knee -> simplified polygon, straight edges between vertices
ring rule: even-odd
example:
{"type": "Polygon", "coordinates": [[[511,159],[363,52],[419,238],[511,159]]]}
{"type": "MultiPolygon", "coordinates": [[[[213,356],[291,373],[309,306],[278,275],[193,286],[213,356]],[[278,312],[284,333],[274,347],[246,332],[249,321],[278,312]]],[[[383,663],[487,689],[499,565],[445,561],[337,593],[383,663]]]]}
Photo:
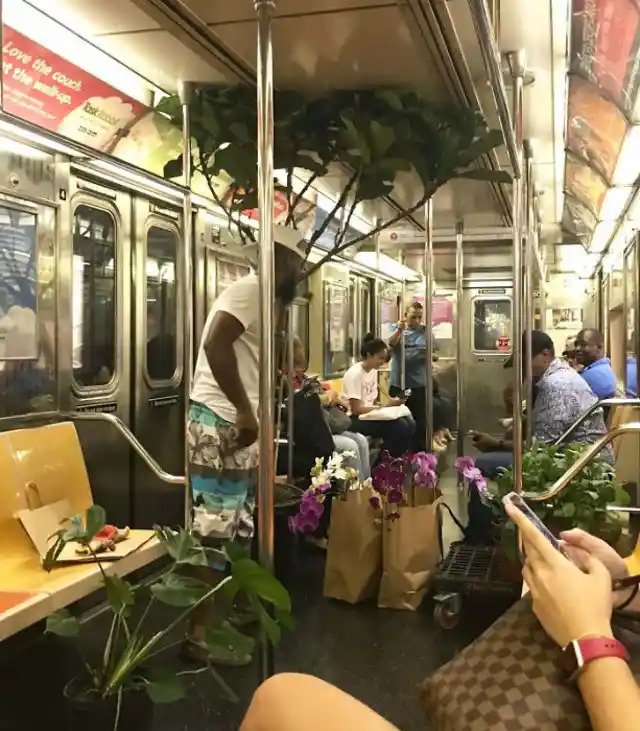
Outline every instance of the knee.
{"type": "MultiPolygon", "coordinates": [[[[271,677],[261,684],[254,693],[248,710],[241,727],[241,731],[262,731],[270,726],[271,722],[276,718],[281,723],[284,709],[290,709],[293,700],[293,706],[299,703],[322,682],[312,676],[295,673],[281,673],[271,677]]],[[[285,723],[282,728],[290,728],[285,723]]]]}

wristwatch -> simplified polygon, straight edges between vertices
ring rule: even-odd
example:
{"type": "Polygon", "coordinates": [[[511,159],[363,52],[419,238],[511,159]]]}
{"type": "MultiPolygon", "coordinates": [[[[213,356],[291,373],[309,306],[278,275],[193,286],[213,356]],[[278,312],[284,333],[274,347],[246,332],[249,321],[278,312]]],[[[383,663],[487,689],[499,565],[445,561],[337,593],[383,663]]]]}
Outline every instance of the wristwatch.
{"type": "Polygon", "coordinates": [[[624,645],[614,638],[606,637],[590,637],[570,642],[562,651],[559,663],[560,668],[566,678],[572,681],[578,677],[586,665],[596,660],[607,658],[617,658],[629,662],[629,655],[624,645]]]}

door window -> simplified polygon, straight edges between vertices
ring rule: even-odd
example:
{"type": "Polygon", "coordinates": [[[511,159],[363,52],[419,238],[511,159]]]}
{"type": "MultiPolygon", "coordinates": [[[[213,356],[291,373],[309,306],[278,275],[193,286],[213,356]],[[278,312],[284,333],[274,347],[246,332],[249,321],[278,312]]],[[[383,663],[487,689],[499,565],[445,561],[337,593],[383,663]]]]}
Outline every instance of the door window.
{"type": "Polygon", "coordinates": [[[473,350],[477,352],[484,352],[507,353],[511,352],[511,301],[507,299],[493,299],[475,298],[473,308],[474,317],[473,326],[473,350]]]}
{"type": "Polygon", "coordinates": [[[146,370],[150,379],[156,381],[170,380],[174,377],[178,366],[178,320],[176,266],[179,241],[177,231],[157,226],[151,226],[147,231],[146,265],[146,370]]]}
{"type": "Polygon", "coordinates": [[[73,227],[72,330],[73,376],[77,385],[82,388],[101,386],[111,383],[115,376],[116,360],[116,221],[108,211],[82,203],[74,210],[73,227]]]}

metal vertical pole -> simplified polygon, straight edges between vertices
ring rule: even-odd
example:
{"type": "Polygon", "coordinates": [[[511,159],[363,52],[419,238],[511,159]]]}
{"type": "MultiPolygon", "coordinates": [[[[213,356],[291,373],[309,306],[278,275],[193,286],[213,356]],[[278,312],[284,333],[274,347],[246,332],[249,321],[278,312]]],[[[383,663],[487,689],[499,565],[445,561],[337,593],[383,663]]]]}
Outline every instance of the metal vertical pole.
{"type": "Polygon", "coordinates": [[[186,189],[183,201],[183,260],[182,273],[183,283],[182,287],[184,376],[183,377],[184,399],[184,444],[185,504],[184,524],[186,529],[190,529],[192,517],[189,470],[188,420],[193,369],[193,264],[192,260],[193,244],[193,216],[190,186],[192,177],[190,107],[193,91],[193,84],[184,81],[180,89],[183,123],[183,170],[184,184],[186,189]]]}
{"type": "MultiPolygon", "coordinates": [[[[535,212],[533,206],[533,160],[531,147],[528,140],[525,144],[525,164],[524,168],[525,176],[525,188],[524,229],[526,241],[524,269],[525,275],[525,300],[524,304],[525,332],[525,353],[531,353],[534,312],[533,285],[534,249],[535,212]]],[[[532,442],[533,431],[532,427],[533,385],[532,358],[527,356],[525,364],[525,387],[524,391],[527,408],[526,431],[525,442],[528,448],[532,442]]]]}
{"type": "MultiPolygon", "coordinates": [[[[405,331],[402,331],[400,339],[400,344],[401,348],[400,355],[401,360],[400,364],[401,368],[400,374],[401,384],[401,389],[404,393],[406,386],[406,352],[405,331]]],[[[401,286],[400,304],[399,311],[399,319],[404,318],[406,306],[405,300],[406,298],[406,281],[403,279],[401,286]]]]}
{"type": "Polygon", "coordinates": [[[640,390],[640,253],[639,249],[640,239],[640,235],[636,234],[633,241],[634,263],[633,280],[634,326],[634,355],[636,362],[636,388],[640,390]]]}
{"type": "Polygon", "coordinates": [[[425,416],[426,425],[425,434],[427,451],[431,451],[433,442],[433,359],[432,314],[434,280],[433,273],[433,199],[429,198],[425,204],[424,265],[425,289],[424,314],[426,355],[425,390],[425,416]]]}
{"type": "MultiPolygon", "coordinates": [[[[508,54],[513,81],[513,116],[515,143],[519,163],[514,171],[513,190],[513,324],[512,334],[513,362],[515,372],[513,406],[513,458],[514,490],[518,493],[522,492],[522,470],[523,448],[522,419],[522,384],[523,366],[522,340],[523,328],[522,305],[522,213],[523,199],[522,162],[523,128],[522,112],[523,98],[523,81],[525,65],[524,51],[508,54]]],[[[532,357],[527,353],[527,358],[532,357]]]]}
{"type": "Polygon", "coordinates": [[[294,395],[295,391],[294,382],[294,342],[295,334],[293,316],[293,307],[290,306],[287,318],[287,391],[288,395],[287,404],[287,438],[288,442],[287,461],[287,480],[291,484],[294,478],[294,411],[295,407],[294,402],[294,395]]]}
{"type": "MultiPolygon", "coordinates": [[[[546,296],[546,279],[547,267],[542,256],[542,267],[540,273],[540,311],[541,315],[540,322],[540,329],[544,331],[547,327],[546,296]]],[[[539,215],[536,215],[536,237],[538,249],[541,251],[541,257],[543,253],[541,241],[542,241],[540,218],[539,215]]]]}
{"type": "MultiPolygon", "coordinates": [[[[463,345],[463,317],[464,277],[464,261],[463,236],[464,232],[462,219],[456,223],[456,253],[455,260],[456,282],[456,414],[457,436],[457,456],[461,458],[464,454],[464,443],[465,431],[463,421],[463,413],[464,387],[462,375],[462,363],[464,351],[463,345]]],[[[460,478],[459,485],[464,484],[460,478]]]]}
{"type": "MultiPolygon", "coordinates": [[[[259,240],[260,244],[259,255],[260,333],[259,434],[259,471],[257,504],[258,520],[259,558],[261,565],[267,570],[273,573],[274,535],[274,494],[273,489],[275,474],[273,456],[274,428],[273,403],[274,368],[273,338],[274,284],[274,247],[273,224],[274,200],[274,163],[273,140],[274,129],[273,106],[273,66],[271,29],[275,3],[271,0],[255,0],[257,18],[257,116],[259,240]]],[[[274,674],[273,648],[264,635],[260,647],[260,672],[263,680],[274,674]]]]}

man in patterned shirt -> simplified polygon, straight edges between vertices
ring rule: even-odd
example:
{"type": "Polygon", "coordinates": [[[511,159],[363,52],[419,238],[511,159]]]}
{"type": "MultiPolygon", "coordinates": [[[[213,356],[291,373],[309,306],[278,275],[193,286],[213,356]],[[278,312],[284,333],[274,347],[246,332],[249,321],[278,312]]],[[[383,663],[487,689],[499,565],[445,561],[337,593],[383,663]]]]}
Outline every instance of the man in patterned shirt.
{"type": "MultiPolygon", "coordinates": [[[[556,358],[553,341],[544,331],[533,330],[532,335],[532,370],[537,394],[531,417],[533,424],[533,436],[536,442],[549,444],[557,441],[576,420],[598,400],[584,379],[562,359],[556,358]]],[[[500,468],[511,467],[513,459],[513,442],[497,439],[487,434],[475,434],[474,445],[482,454],[476,460],[476,465],[487,478],[496,478],[500,468]]],[[[591,444],[603,436],[607,431],[602,409],[598,408],[570,435],[570,443],[591,444]]],[[[601,458],[612,462],[614,454],[608,446],[601,454],[601,458]]],[[[523,337],[523,362],[527,356],[523,337]]]]}

